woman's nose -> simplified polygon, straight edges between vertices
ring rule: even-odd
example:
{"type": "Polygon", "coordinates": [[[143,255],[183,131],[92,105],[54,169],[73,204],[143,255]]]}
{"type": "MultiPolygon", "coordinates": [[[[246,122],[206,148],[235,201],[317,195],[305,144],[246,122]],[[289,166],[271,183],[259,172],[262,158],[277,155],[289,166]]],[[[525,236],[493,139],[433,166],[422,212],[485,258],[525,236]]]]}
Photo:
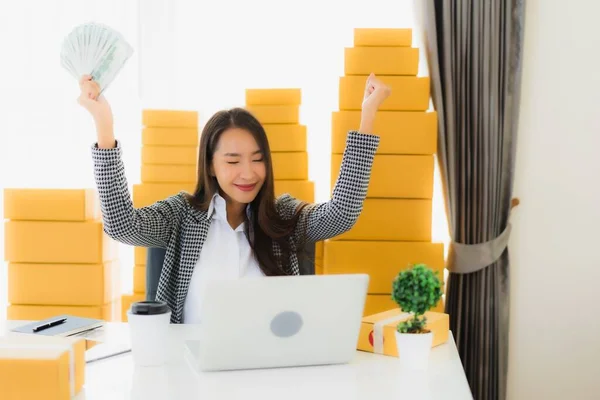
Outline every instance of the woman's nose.
{"type": "Polygon", "coordinates": [[[254,172],[252,163],[243,163],[242,169],[240,173],[241,178],[246,179],[252,179],[254,176],[254,172]]]}

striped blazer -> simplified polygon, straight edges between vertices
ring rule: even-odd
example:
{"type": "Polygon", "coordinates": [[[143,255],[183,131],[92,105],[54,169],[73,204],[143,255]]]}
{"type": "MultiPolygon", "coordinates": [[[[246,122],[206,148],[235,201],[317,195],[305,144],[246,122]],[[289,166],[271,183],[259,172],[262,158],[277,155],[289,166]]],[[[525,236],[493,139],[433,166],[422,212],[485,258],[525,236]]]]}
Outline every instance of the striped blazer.
{"type": "MultiPolygon", "coordinates": [[[[183,307],[193,270],[197,262],[208,232],[212,216],[191,206],[182,192],[142,208],[134,208],[125,175],[120,142],[112,149],[99,149],[96,142],[92,147],[92,154],[95,178],[99,196],[105,232],[110,237],[119,242],[134,246],[166,248],[165,258],[157,289],[156,299],[166,302],[172,311],[171,323],[182,323],[183,307]]],[[[339,174],[330,201],[313,204],[303,210],[296,228],[296,233],[290,240],[293,246],[299,239],[298,235],[303,234],[305,241],[314,242],[334,237],[347,231],[354,225],[362,210],[369,183],[374,156],[379,144],[379,136],[349,131],[339,174]]],[[[282,218],[290,218],[300,202],[288,194],[276,198],[276,207],[282,218]]],[[[299,266],[297,256],[291,253],[288,274],[299,275],[299,266]]],[[[280,247],[274,243],[274,253],[281,255],[280,247]]]]}

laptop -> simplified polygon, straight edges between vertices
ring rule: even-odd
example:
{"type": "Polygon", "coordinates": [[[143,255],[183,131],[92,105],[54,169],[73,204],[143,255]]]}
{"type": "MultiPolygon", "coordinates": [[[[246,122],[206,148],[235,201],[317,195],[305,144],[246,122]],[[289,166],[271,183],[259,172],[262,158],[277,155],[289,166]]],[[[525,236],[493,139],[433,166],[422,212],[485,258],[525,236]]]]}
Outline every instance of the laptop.
{"type": "Polygon", "coordinates": [[[207,286],[201,310],[202,316],[197,339],[185,341],[186,357],[196,371],[214,371],[324,365],[347,363],[354,359],[370,277],[365,274],[339,274],[331,275],[289,276],[216,281],[207,286]]]}

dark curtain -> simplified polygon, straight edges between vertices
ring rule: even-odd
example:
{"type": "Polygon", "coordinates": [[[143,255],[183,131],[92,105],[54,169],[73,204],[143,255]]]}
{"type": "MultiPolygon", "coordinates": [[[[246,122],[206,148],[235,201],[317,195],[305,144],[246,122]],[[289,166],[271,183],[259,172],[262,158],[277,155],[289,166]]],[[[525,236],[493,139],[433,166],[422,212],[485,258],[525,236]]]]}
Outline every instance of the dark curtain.
{"type": "Polygon", "coordinates": [[[510,263],[507,245],[510,234],[510,214],[514,172],[524,25],[524,0],[415,0],[421,3],[433,104],[438,114],[438,154],[451,239],[447,266],[449,273],[446,296],[446,311],[450,316],[450,323],[473,395],[475,399],[505,399],[507,382],[510,263]]]}

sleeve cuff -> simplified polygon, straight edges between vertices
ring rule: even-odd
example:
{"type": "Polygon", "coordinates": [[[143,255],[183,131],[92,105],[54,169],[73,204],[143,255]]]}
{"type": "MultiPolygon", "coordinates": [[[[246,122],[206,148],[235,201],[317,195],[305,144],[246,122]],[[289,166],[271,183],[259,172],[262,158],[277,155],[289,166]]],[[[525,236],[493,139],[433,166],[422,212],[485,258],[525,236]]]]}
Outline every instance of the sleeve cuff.
{"type": "Polygon", "coordinates": [[[347,146],[354,149],[356,148],[365,150],[369,150],[375,153],[379,145],[380,140],[380,136],[372,134],[367,134],[356,131],[349,131],[347,138],[347,146]]]}
{"type": "Polygon", "coordinates": [[[99,148],[96,141],[91,147],[93,162],[101,164],[107,164],[114,163],[120,160],[122,153],[122,149],[119,141],[117,140],[115,141],[116,145],[112,148],[104,149],[99,148]]]}

